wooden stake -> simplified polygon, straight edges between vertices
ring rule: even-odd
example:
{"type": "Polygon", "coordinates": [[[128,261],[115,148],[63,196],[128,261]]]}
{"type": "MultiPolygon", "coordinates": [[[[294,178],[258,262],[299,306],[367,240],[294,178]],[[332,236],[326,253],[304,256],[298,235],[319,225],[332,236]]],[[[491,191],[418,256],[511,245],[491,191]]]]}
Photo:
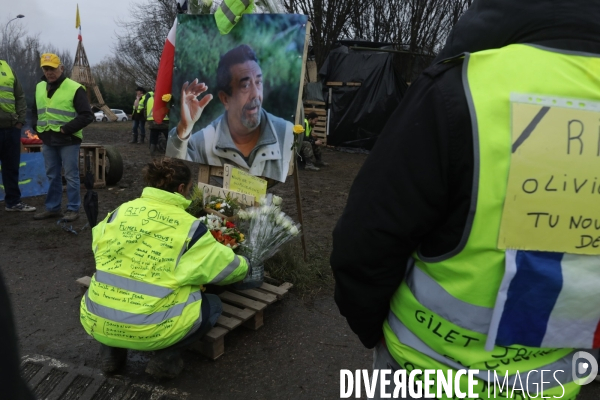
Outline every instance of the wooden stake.
{"type": "MultiPolygon", "coordinates": [[[[302,229],[301,241],[303,250],[304,260],[306,263],[307,259],[307,253],[306,242],[304,232],[304,226],[302,214],[302,209],[297,161],[296,153],[292,154],[293,159],[294,157],[293,163],[294,169],[293,173],[298,219],[302,229]]],[[[302,104],[302,99],[306,66],[306,62],[308,49],[308,45],[310,40],[311,21],[307,21],[306,28],[305,45],[303,53],[303,57],[301,74],[301,78],[297,108],[295,118],[295,125],[301,124],[303,125],[304,121],[300,121],[300,117],[302,104]]],[[[297,141],[297,138],[293,139],[297,141]]]]}
{"type": "Polygon", "coordinates": [[[294,154],[294,159],[295,169],[293,174],[296,198],[297,209],[298,219],[301,225],[302,230],[301,239],[302,246],[303,250],[304,260],[306,263],[307,259],[307,252],[305,236],[305,229],[303,221],[302,212],[302,208],[300,192],[299,180],[297,164],[297,159],[294,154]]]}

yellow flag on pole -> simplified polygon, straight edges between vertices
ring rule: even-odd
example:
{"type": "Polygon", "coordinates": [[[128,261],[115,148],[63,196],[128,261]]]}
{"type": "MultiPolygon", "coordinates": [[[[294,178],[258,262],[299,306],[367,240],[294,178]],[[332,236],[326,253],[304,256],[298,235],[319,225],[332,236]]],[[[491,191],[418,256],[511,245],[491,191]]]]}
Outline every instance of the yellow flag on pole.
{"type": "Polygon", "coordinates": [[[77,3],[76,20],[76,28],[78,28],[79,29],[78,34],[78,40],[81,41],[82,41],[81,27],[80,17],[79,12],[78,5],[77,3]]]}

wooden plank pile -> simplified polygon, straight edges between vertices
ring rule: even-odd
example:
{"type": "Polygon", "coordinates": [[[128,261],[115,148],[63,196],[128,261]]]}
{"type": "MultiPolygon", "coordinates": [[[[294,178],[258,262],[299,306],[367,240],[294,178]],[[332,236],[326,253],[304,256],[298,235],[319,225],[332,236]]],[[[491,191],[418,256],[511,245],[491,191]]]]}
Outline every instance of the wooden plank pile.
{"type": "MultiPolygon", "coordinates": [[[[277,286],[264,283],[257,289],[237,290],[233,289],[222,292],[219,296],[223,303],[223,311],[216,324],[202,339],[191,346],[190,350],[200,353],[213,360],[224,354],[224,339],[226,334],[241,326],[254,330],[261,328],[264,324],[264,311],[268,305],[272,304],[286,296],[293,285],[287,282],[277,286]]],[[[90,285],[91,277],[85,276],[76,280],[84,293],[90,285]]]]}

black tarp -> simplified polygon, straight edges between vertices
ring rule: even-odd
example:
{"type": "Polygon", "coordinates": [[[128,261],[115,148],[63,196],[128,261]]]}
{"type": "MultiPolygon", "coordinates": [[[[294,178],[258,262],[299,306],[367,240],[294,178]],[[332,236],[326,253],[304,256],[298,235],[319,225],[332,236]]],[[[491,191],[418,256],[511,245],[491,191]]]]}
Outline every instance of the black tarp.
{"type": "MultiPolygon", "coordinates": [[[[347,147],[358,147],[370,149],[384,126],[388,118],[398,105],[407,88],[406,82],[400,79],[394,69],[394,53],[371,50],[353,50],[343,45],[331,51],[319,72],[319,76],[324,85],[328,82],[359,82],[362,86],[330,86],[332,90],[332,97],[329,112],[329,133],[327,139],[328,145],[347,147]]],[[[355,43],[362,47],[372,47],[379,44],[355,43]]],[[[329,87],[324,86],[326,92],[329,87]]]]}

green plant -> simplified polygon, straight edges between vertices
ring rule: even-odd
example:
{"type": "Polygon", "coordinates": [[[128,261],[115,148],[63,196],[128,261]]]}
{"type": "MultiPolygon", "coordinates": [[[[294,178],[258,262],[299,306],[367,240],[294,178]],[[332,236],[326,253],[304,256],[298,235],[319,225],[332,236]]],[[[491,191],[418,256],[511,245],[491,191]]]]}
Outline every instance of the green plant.
{"type": "Polygon", "coordinates": [[[203,191],[199,187],[194,185],[190,193],[191,205],[185,210],[190,214],[198,218],[205,214],[204,209],[203,195],[203,191]]]}

